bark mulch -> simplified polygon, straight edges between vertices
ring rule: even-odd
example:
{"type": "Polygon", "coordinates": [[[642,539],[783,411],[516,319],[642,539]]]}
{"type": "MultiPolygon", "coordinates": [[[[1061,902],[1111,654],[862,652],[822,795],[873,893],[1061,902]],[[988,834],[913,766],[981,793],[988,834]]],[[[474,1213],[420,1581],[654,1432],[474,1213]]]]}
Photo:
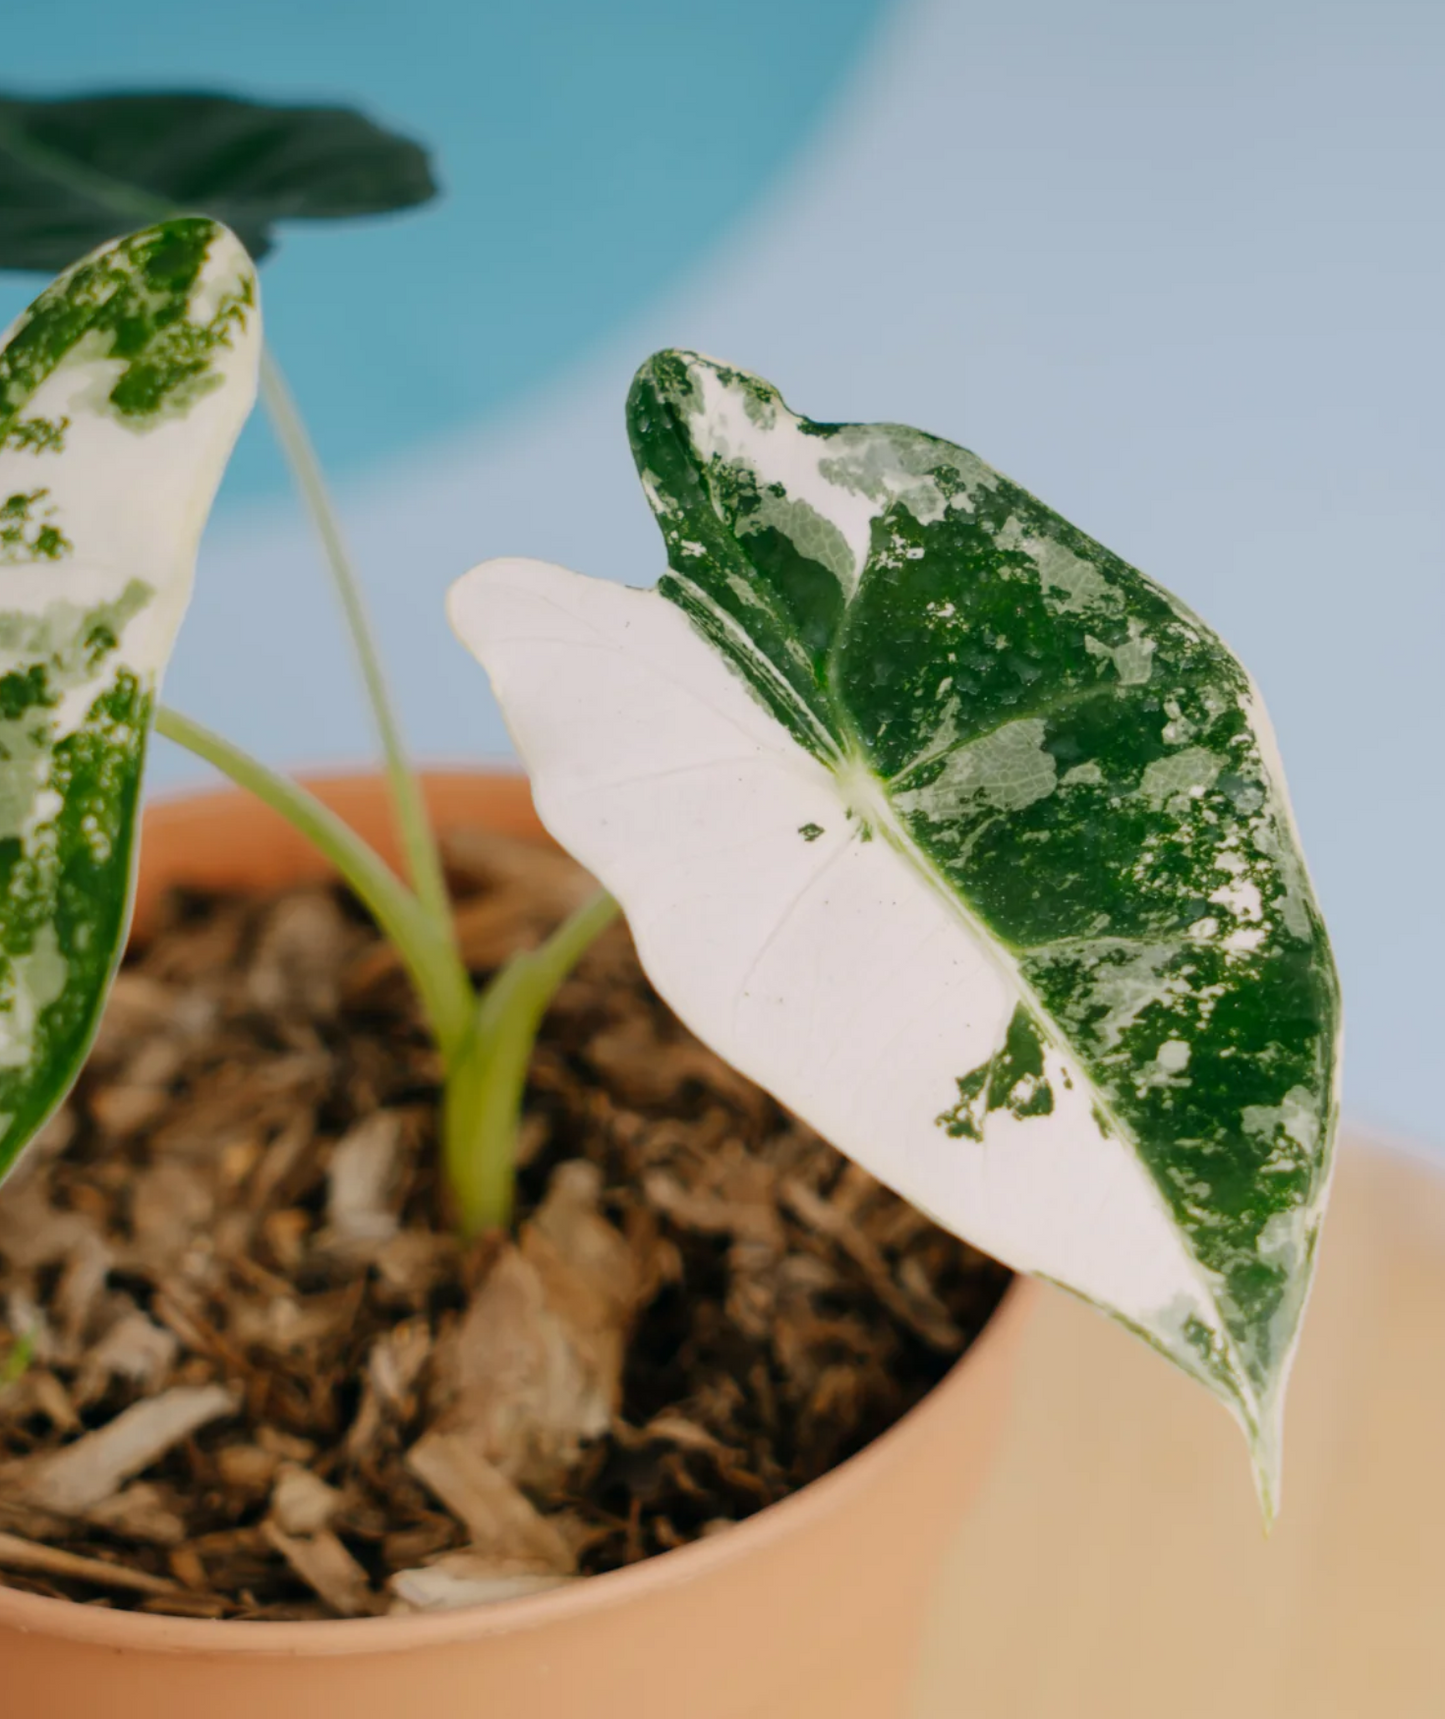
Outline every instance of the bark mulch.
{"type": "MultiPolygon", "coordinates": [[[[630,1563],[726,1529],[825,1472],[888,1427],[942,1377],[990,1316],[1009,1275],[886,1191],[690,1037],[647,985],[624,927],[607,933],[564,987],[540,1037],[526,1106],[517,1233],[463,1248],[449,1227],[435,1153],[438,1065],[396,960],[343,891],[310,887],[267,899],[173,897],[160,930],[123,968],[91,1060],[73,1096],[0,1195],[0,1583],[82,1602],[204,1618],[301,1619],[443,1608],[522,1594],[630,1563]]],[[[538,939],[594,886],[568,859],[526,844],[464,830],[446,846],[467,962],[479,976],[538,939]]]]}

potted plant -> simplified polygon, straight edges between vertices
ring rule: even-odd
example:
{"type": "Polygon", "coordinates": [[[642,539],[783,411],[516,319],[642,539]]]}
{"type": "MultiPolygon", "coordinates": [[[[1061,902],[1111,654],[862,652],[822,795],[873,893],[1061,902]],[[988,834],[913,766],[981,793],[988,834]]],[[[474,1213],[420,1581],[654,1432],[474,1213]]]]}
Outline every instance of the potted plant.
{"type": "MultiPolygon", "coordinates": [[[[813,424],[757,377],[687,352],[659,353],[638,372],[627,422],[670,570],[646,593],[519,561],[483,564],[453,589],[452,624],[491,674],[549,830],[611,893],[547,848],[464,841],[443,856],[392,719],[360,598],[304,432],[262,341],[254,268],[276,209],[327,214],[417,202],[429,187],[420,153],[353,117],[198,96],[0,106],[5,171],[24,189],[1,261],[68,265],[0,350],[0,552],[7,595],[0,917],[0,1154],[21,1169],[0,1201],[9,1347],[0,1436],[0,1680],[21,1711],[78,1713],[104,1683],[119,1711],[297,1714],[331,1702],[374,1713],[878,1714],[903,1711],[920,1597],[993,1425],[1017,1295],[954,1235],[1096,1303],[1210,1388],[1245,1429],[1267,1520],[1277,1501],[1282,1403],[1328,1186],[1337,1068],[1337,986],[1258,694],[1223,644],[1181,604],[963,449],[901,426],[813,424]],[[377,715],[403,881],[389,866],[380,788],[308,791],[157,702],[206,513],[258,373],[326,546],[377,715]],[[159,811],[138,857],[141,770],[151,729],[203,755],[257,797],[159,811]],[[275,819],[307,838],[350,892],[296,889],[274,900],[162,898],[167,885],[300,880],[275,819]],[[151,941],[116,984],[133,902],[151,941]],[[646,979],[613,919],[624,908],[646,979]]],[[[515,792],[439,782],[432,801],[485,803],[492,822],[526,826],[515,792]]]]}

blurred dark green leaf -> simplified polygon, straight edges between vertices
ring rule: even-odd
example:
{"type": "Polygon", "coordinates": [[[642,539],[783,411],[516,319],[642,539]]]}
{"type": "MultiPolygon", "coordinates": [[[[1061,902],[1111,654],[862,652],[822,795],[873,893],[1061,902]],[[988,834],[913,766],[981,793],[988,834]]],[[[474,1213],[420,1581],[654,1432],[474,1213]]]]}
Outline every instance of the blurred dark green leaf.
{"type": "Polygon", "coordinates": [[[340,107],[276,106],[218,94],[165,92],[104,94],[36,101],[0,95],[0,268],[57,272],[110,238],[178,210],[204,213],[229,225],[257,260],[274,247],[274,223],[290,220],[343,219],[401,210],[427,202],[437,191],[426,152],[417,143],[386,130],[355,110],[340,107]]]}

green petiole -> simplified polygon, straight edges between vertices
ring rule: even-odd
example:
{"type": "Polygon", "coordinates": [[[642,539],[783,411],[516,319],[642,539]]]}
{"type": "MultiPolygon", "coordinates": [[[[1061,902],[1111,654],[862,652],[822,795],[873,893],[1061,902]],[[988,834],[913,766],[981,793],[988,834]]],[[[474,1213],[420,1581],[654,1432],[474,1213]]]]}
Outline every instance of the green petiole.
{"type": "Polygon", "coordinates": [[[380,741],[401,843],[411,881],[425,913],[450,937],[451,915],[440,859],[415,773],[408,760],[388,691],[366,606],[316,454],[283,374],[268,345],[263,345],[260,362],[260,394],[278,441],[318,533],[355,652],[380,741]]]}
{"type": "Polygon", "coordinates": [[[472,1039],[448,1083],[443,1116],[443,1157],[461,1229],[470,1236],[507,1225],[511,1219],[515,1153],[501,1150],[502,1141],[512,1144],[533,1042],[548,1005],[577,960],[618,914],[618,904],[604,891],[573,913],[540,948],[515,955],[497,974],[480,999],[472,1039]]]}
{"type": "Polygon", "coordinates": [[[448,926],[441,932],[416,897],[361,838],[305,788],[258,761],[216,733],[171,708],[161,706],[155,724],[159,733],[205,760],[286,819],[329,860],[396,947],[418,991],[444,1059],[454,1056],[471,1034],[474,1004],[471,987],[448,926]]]}
{"type": "Polygon", "coordinates": [[[188,717],[163,705],[156,716],[156,731],[208,762],[282,816],[322,853],[369,912],[397,951],[421,999],[444,1065],[442,1137],[444,1165],[462,1230],[470,1236],[510,1222],[517,1123],[528,1064],[538,1027],[554,994],[586,949],[617,915],[617,905],[604,891],[576,911],[538,948],[514,956],[478,996],[463,965],[448,918],[443,932],[418,898],[357,834],[309,791],[188,717]]]}

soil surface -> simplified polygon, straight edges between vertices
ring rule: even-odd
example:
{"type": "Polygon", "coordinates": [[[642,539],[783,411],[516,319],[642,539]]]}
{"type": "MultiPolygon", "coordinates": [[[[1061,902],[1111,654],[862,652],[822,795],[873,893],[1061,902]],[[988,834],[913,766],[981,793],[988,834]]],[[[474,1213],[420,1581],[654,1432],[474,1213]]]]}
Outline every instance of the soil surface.
{"type": "MultiPolygon", "coordinates": [[[[697,1043],[654,995],[621,926],[604,935],[560,993],[538,1043],[527,1101],[516,1234],[463,1248],[451,1232],[435,1160],[438,1065],[395,957],[341,890],[308,887],[271,899],[173,897],[160,930],[123,968],[91,1060],[75,1093],[0,1195],[0,1583],[81,1602],[200,1617],[297,1619],[445,1608],[521,1594],[614,1568],[722,1531],[822,1474],[883,1431],[940,1379],[988,1319],[1009,1279],[1005,1270],[936,1229],[697,1043]]],[[[596,886],[565,857],[505,838],[459,831],[446,847],[466,959],[479,978],[541,937],[596,886]]]]}

